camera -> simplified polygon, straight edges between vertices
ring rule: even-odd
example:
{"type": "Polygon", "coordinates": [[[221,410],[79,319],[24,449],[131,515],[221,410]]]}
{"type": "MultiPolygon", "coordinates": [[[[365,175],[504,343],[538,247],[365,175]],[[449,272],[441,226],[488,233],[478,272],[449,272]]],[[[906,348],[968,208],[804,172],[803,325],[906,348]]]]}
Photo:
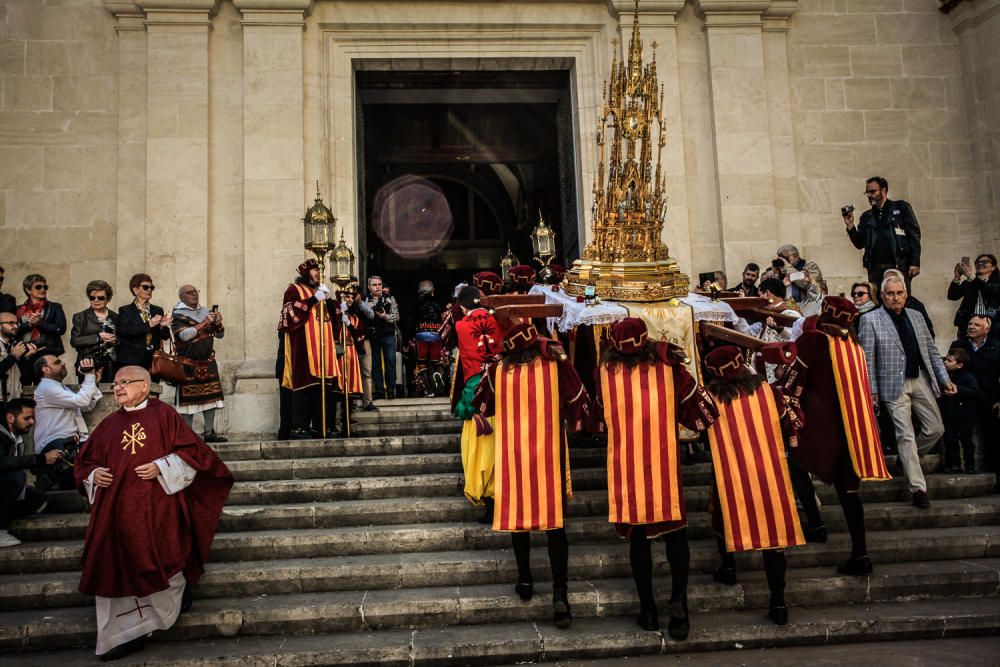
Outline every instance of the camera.
{"type": "MultiPolygon", "coordinates": [[[[98,349],[92,356],[96,364],[103,361],[114,359],[114,350],[117,344],[113,342],[108,342],[102,341],[99,345],[98,349]]],[[[116,335],[116,328],[114,323],[108,318],[101,322],[101,333],[107,333],[112,335],[116,335]]]]}
{"type": "Polygon", "coordinates": [[[854,205],[851,204],[841,207],[841,212],[843,217],[849,216],[855,209],[854,205]]]}

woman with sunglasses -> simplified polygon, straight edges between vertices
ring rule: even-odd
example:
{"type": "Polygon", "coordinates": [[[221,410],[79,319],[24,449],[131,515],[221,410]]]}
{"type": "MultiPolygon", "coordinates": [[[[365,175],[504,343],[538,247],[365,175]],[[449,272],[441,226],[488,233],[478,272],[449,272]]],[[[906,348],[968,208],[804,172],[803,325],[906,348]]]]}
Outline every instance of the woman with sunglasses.
{"type": "Polygon", "coordinates": [[[855,282],[851,287],[851,297],[857,309],[862,315],[880,306],[878,294],[878,290],[872,283],[866,282],[855,282]]]}
{"type": "Polygon", "coordinates": [[[132,365],[140,366],[147,370],[151,368],[153,351],[159,349],[163,341],[169,337],[169,328],[173,318],[165,316],[162,308],[150,303],[155,287],[150,276],[143,273],[132,275],[128,285],[135,298],[133,302],[120,308],[118,315],[117,328],[118,346],[116,364],[117,368],[132,365]]]}
{"type": "MultiPolygon", "coordinates": [[[[104,280],[93,280],[88,283],[85,290],[91,307],[73,315],[70,344],[77,351],[78,361],[87,358],[93,359],[95,367],[103,369],[103,377],[113,379],[114,362],[118,340],[116,335],[118,314],[109,308],[110,299],[113,295],[113,288],[104,280]]],[[[77,369],[78,380],[83,383],[84,375],[77,369]]]]}
{"type": "Polygon", "coordinates": [[[22,282],[22,287],[27,298],[24,303],[17,308],[16,314],[20,322],[14,337],[22,342],[34,344],[37,351],[31,355],[26,355],[18,361],[22,385],[34,384],[33,362],[40,354],[58,356],[63,354],[65,350],[61,337],[66,332],[67,322],[62,305],[48,300],[48,286],[45,276],[38,274],[29,274],[22,282]]]}
{"type": "MultiPolygon", "coordinates": [[[[967,260],[956,264],[953,279],[946,294],[949,301],[961,301],[954,318],[954,324],[957,328],[959,338],[965,337],[969,320],[973,314],[986,315],[995,320],[1000,309],[1000,272],[997,265],[997,258],[992,254],[981,254],[976,258],[973,266],[968,265],[967,260]]],[[[1000,335],[1000,326],[994,325],[989,335],[994,338],[1000,335]]]]}

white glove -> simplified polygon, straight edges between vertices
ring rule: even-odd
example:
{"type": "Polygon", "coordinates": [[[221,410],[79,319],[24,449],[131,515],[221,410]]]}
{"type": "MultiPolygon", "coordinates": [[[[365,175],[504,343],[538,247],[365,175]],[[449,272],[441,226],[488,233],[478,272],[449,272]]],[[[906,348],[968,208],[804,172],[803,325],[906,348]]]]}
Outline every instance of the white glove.
{"type": "Polygon", "coordinates": [[[325,285],[321,284],[318,288],[315,294],[317,301],[323,301],[329,298],[331,293],[329,288],[325,285]]]}
{"type": "Polygon", "coordinates": [[[342,322],[346,325],[350,325],[350,320],[348,315],[346,302],[342,301],[340,304],[340,309],[342,322]]]}

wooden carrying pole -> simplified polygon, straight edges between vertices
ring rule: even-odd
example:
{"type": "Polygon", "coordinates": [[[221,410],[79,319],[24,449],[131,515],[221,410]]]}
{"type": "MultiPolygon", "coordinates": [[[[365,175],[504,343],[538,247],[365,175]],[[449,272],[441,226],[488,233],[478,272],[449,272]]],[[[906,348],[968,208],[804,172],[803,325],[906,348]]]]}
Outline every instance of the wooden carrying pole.
{"type": "MultiPolygon", "coordinates": [[[[320,364],[321,406],[321,436],[324,440],[327,436],[326,409],[326,361],[325,352],[326,314],[325,299],[319,301],[319,329],[320,333],[319,342],[320,364]]],[[[324,257],[316,252],[319,261],[320,281],[320,285],[323,285],[324,277],[324,257]]]]}

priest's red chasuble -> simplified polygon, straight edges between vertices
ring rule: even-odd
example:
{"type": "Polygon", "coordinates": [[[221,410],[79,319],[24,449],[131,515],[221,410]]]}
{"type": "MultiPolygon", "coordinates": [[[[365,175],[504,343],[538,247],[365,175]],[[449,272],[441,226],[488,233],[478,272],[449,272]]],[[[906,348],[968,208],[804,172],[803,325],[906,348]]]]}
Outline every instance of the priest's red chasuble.
{"type": "Polygon", "coordinates": [[[557,362],[539,357],[530,363],[513,365],[502,361],[496,370],[495,393],[495,506],[493,529],[501,531],[540,531],[563,527],[563,498],[572,496],[566,443],[562,426],[557,362]]]}
{"type": "Polygon", "coordinates": [[[716,483],[728,552],[788,547],[805,543],[797,512],[786,460],[784,443],[774,393],[768,384],[761,384],[754,393],[741,396],[728,403],[717,401],[719,417],[708,430],[716,483]]]}
{"type": "Polygon", "coordinates": [[[891,479],[886,466],[872,404],[870,384],[864,352],[860,345],[849,339],[827,336],[840,411],[843,418],[844,430],[854,470],[861,480],[878,480],[891,479]]]}
{"type": "Polygon", "coordinates": [[[617,523],[644,524],[680,520],[684,518],[684,504],[679,475],[675,386],[672,368],[664,363],[651,364],[643,363],[630,368],[622,364],[601,365],[600,376],[605,420],[608,431],[607,461],[609,496],[609,521],[617,523]]]}

